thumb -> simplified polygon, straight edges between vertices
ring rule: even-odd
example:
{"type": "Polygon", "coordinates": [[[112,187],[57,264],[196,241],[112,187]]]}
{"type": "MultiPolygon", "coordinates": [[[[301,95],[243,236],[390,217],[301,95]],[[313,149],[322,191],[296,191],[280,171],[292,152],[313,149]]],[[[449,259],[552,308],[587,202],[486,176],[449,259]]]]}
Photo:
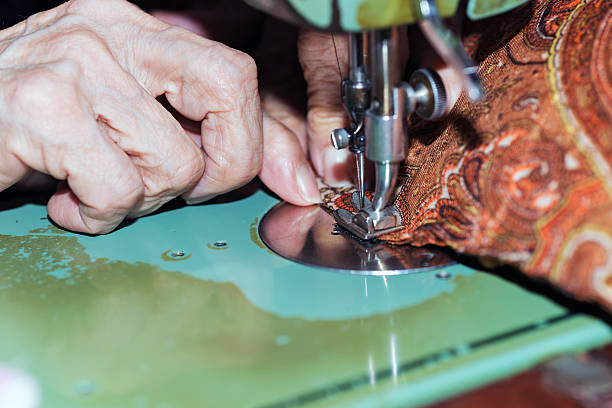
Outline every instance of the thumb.
{"type": "Polygon", "coordinates": [[[324,179],[327,183],[333,186],[345,185],[350,183],[349,163],[352,159],[348,150],[337,151],[331,144],[330,139],[331,131],[337,128],[345,127],[348,123],[348,117],[342,104],[340,87],[341,81],[341,75],[347,73],[348,57],[347,40],[346,36],[334,36],[306,30],[301,30],[298,40],[298,55],[307,85],[308,105],[307,121],[308,147],[311,161],[315,169],[324,179]],[[340,66],[342,73],[338,72],[340,66]]]}
{"type": "Polygon", "coordinates": [[[264,112],[263,124],[264,134],[263,165],[259,176],[263,183],[283,199],[295,205],[305,206],[320,202],[320,196],[315,176],[297,137],[290,129],[264,112]]]}

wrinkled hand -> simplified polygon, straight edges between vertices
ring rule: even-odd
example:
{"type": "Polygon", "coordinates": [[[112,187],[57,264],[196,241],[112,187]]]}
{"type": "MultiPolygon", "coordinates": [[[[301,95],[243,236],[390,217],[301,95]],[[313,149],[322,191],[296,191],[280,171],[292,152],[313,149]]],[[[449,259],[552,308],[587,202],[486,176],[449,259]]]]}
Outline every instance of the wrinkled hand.
{"type": "MultiPolygon", "coordinates": [[[[330,135],[332,130],[346,125],[348,118],[341,101],[340,92],[341,77],[331,36],[305,30],[301,31],[287,24],[265,16],[245,6],[241,1],[228,0],[206,8],[197,8],[189,12],[154,11],[155,16],[169,23],[181,26],[203,36],[252,51],[258,66],[263,110],[264,156],[260,179],[283,199],[297,205],[307,205],[321,201],[315,177],[316,173],[330,184],[336,186],[349,184],[353,159],[347,151],[337,151],[331,146],[330,135]],[[253,44],[254,39],[260,38],[259,43],[253,44]]],[[[346,76],[347,56],[346,38],[340,35],[335,38],[342,73],[346,76]]]]}
{"type": "Polygon", "coordinates": [[[200,201],[245,184],[260,171],[262,156],[261,109],[258,95],[257,74],[253,60],[245,54],[160,21],[122,0],[73,0],[52,10],[35,15],[0,34],[0,191],[16,183],[33,169],[67,183],[49,200],[48,215],[62,227],[86,233],[105,233],[111,231],[126,217],[137,217],[151,212],[181,193],[187,201],[200,201]],[[164,93],[171,106],[188,119],[202,121],[200,135],[187,132],[155,98],[164,93]]]}

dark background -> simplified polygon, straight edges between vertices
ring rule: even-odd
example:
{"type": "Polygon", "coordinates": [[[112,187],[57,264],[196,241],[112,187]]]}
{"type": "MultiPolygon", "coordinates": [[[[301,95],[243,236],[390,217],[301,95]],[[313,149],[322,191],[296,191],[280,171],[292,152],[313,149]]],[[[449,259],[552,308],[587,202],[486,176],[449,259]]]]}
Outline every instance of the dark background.
{"type": "Polygon", "coordinates": [[[61,1],[53,0],[3,0],[0,5],[0,30],[9,27],[26,18],[30,15],[43,10],[51,8],[62,3],[61,1]]]}
{"type": "MultiPolygon", "coordinates": [[[[65,2],[65,0],[0,0],[0,29],[7,28],[23,20],[29,16],[35,13],[55,7],[65,2]]],[[[172,10],[191,8],[199,1],[196,0],[137,0],[131,2],[144,9],[174,9],[172,10]]],[[[211,1],[208,0],[204,2],[208,5],[211,1]]],[[[101,2],[106,0],[97,0],[101,2]]],[[[216,3],[216,0],[211,2],[216,3]]]]}

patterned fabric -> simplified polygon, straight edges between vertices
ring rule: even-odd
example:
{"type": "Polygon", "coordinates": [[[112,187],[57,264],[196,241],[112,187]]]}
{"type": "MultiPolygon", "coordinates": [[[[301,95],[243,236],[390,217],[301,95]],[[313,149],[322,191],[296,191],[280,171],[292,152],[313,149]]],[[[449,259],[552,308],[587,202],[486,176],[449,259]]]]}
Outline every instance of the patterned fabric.
{"type": "MultiPolygon", "coordinates": [[[[449,246],[458,251],[517,266],[531,276],[546,278],[579,299],[599,302],[612,310],[612,17],[612,1],[596,0],[540,0],[505,15],[470,26],[465,39],[467,50],[479,63],[479,71],[487,92],[486,101],[471,104],[462,96],[450,116],[440,123],[416,123],[412,124],[410,152],[404,164],[394,202],[402,214],[406,227],[399,232],[387,235],[383,239],[395,244],[409,243],[418,246],[429,244],[449,246]]],[[[324,195],[328,208],[353,208],[343,191],[330,191],[324,195]]]]}

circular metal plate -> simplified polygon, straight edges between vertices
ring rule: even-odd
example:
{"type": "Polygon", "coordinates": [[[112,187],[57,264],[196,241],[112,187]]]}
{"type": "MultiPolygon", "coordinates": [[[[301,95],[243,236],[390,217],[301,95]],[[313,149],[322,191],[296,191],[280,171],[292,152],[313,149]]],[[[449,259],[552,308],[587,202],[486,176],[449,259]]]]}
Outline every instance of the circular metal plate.
{"type": "Polygon", "coordinates": [[[405,274],[430,270],[455,263],[449,255],[441,250],[433,248],[418,248],[407,245],[395,246],[387,245],[378,240],[364,241],[347,232],[335,230],[333,217],[318,206],[300,207],[285,203],[280,203],[271,209],[263,218],[259,226],[259,233],[262,240],[271,250],[283,257],[301,264],[325,268],[353,274],[374,275],[392,275],[405,274]]]}

